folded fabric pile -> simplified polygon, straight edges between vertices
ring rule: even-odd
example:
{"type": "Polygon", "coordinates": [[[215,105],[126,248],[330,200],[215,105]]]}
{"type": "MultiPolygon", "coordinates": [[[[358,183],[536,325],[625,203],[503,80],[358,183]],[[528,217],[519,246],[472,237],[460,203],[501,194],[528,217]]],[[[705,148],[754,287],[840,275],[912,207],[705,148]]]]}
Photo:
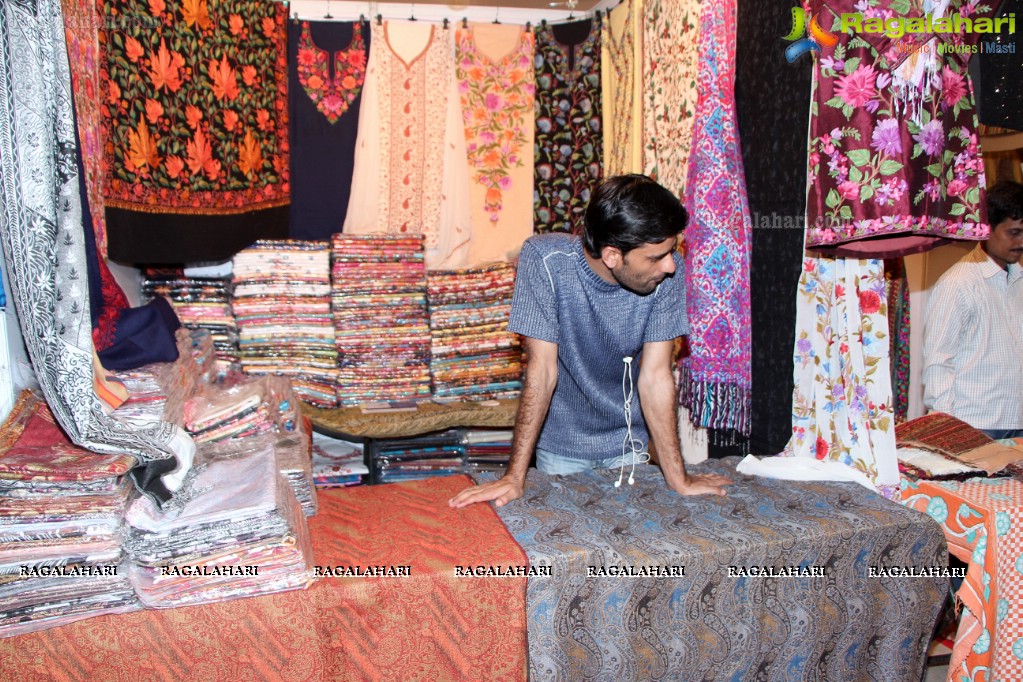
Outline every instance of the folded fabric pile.
{"type": "Polygon", "coordinates": [[[349,235],[338,234],[333,237],[332,297],[340,370],[338,396],[342,405],[352,405],[367,401],[407,399],[430,396],[429,354],[430,339],[426,298],[426,274],[422,238],[417,236],[349,235]]]}
{"type": "Polygon", "coordinates": [[[126,474],[136,462],[131,456],[98,454],[77,447],[64,435],[43,401],[28,391],[23,393],[0,430],[0,629],[0,637],[27,633],[105,613],[118,613],[138,608],[122,557],[121,538],[126,504],[131,487],[126,474]]]}
{"type": "Polygon", "coordinates": [[[507,332],[515,275],[514,264],[504,262],[485,267],[450,271],[431,271],[428,275],[428,297],[431,337],[431,371],[434,395],[438,397],[460,397],[472,399],[517,398],[521,388],[521,351],[517,335],[507,332]]]}
{"type": "Polygon", "coordinates": [[[127,520],[130,527],[125,546],[131,560],[129,575],[140,600],[148,607],[163,608],[218,601],[307,587],[312,581],[312,556],[306,519],[287,482],[279,475],[273,445],[268,439],[254,439],[249,452],[214,460],[204,453],[172,500],[161,509],[147,497],[136,498],[128,508],[127,520]]]}
{"type": "Polygon", "coordinates": [[[317,501],[312,473],[311,440],[308,433],[301,429],[295,432],[279,434],[274,441],[274,448],[277,458],[279,472],[285,478],[301,507],[306,517],[315,515],[317,510],[317,501]]]}
{"type": "Polygon", "coordinates": [[[290,378],[296,395],[299,399],[321,408],[336,408],[337,360],[330,297],[330,251],[327,242],[279,241],[260,241],[236,255],[233,262],[234,312],[239,330],[239,357],[243,371],[249,374],[276,374],[290,378]]]}
{"type": "Polygon", "coordinates": [[[506,430],[473,429],[466,432],[463,439],[466,451],[467,460],[470,472],[490,471],[503,473],[506,469],[510,456],[512,435],[512,431],[506,430]]]}
{"type": "Polygon", "coordinates": [[[440,433],[400,440],[387,440],[382,442],[374,457],[373,463],[378,482],[396,482],[430,477],[464,473],[465,451],[459,430],[454,429],[440,433]]]}
{"type": "Polygon", "coordinates": [[[933,480],[964,480],[971,477],[1002,476],[1010,475],[1023,480],[1023,449],[1004,445],[949,414],[934,412],[896,426],[897,453],[900,470],[916,477],[933,480]]]}
{"type": "Polygon", "coordinates": [[[220,371],[225,372],[238,363],[238,330],[231,304],[230,280],[226,278],[189,278],[182,275],[168,275],[148,270],[142,285],[143,299],[148,300],[156,296],[164,296],[170,300],[183,326],[189,329],[205,329],[210,333],[220,371]]]}
{"type": "Polygon", "coordinates": [[[199,394],[190,399],[184,406],[184,427],[197,445],[233,439],[240,439],[270,432],[275,428],[273,409],[266,384],[251,378],[226,388],[218,385],[208,386],[199,394]]]}
{"type": "Polygon", "coordinates": [[[183,413],[185,402],[194,396],[206,386],[216,371],[212,339],[207,330],[178,329],[176,333],[178,359],[170,363],[152,363],[135,369],[116,373],[116,378],[123,382],[129,393],[128,400],[112,413],[115,418],[142,426],[162,420],[179,425],[183,425],[183,413]]]}
{"type": "Polygon", "coordinates": [[[364,450],[362,444],[328,437],[314,432],[312,439],[312,469],[314,485],[320,488],[340,487],[362,484],[364,476],[369,475],[369,469],[364,463],[364,450]]]}

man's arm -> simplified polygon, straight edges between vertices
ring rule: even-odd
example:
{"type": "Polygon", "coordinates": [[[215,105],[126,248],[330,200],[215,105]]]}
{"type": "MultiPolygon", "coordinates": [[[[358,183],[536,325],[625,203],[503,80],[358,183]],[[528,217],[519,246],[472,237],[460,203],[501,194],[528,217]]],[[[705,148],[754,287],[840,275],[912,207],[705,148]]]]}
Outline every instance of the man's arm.
{"type": "Polygon", "coordinates": [[[726,477],[717,474],[701,475],[687,474],[681,452],[677,424],[677,405],[675,384],[671,366],[674,344],[673,340],[644,343],[640,373],[637,384],[642,411],[652,440],[656,445],[658,460],[668,486],[679,494],[686,495],[710,494],[725,495],[723,486],[733,482],[726,477]]]}
{"type": "Polygon", "coordinates": [[[479,502],[495,501],[496,506],[500,507],[522,496],[528,467],[542,426],[546,418],[553,392],[557,382],[557,360],[558,346],[554,343],[523,337],[524,350],[528,359],[513,435],[510,459],[505,475],[499,480],[465,489],[449,501],[450,506],[460,508],[479,502]]]}

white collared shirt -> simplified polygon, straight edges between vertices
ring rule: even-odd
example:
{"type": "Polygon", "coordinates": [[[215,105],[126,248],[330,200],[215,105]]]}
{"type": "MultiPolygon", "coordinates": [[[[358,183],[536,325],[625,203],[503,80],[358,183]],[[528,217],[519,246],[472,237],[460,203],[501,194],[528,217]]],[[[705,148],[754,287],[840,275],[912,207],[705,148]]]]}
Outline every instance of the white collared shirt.
{"type": "Polygon", "coordinates": [[[927,410],[945,412],[979,429],[1023,429],[1023,267],[1014,263],[1005,271],[988,256],[979,245],[940,278],[932,291],[928,305],[923,354],[924,405],[927,410]]]}

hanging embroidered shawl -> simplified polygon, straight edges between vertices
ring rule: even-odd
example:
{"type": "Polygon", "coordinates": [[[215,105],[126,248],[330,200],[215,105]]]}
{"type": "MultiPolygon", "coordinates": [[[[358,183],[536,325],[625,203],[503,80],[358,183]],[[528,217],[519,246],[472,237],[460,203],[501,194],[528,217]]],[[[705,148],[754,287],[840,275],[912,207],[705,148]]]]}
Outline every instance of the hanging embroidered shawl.
{"type": "Polygon", "coordinates": [[[792,433],[783,455],[839,461],[867,475],[884,495],[891,499],[898,493],[899,482],[892,403],[887,311],[882,260],[805,257],[797,295],[797,304],[792,433]]]}
{"type": "Polygon", "coordinates": [[[93,357],[82,214],[72,113],[70,72],[59,0],[37,0],[33,3],[9,2],[0,5],[0,233],[7,264],[12,298],[16,300],[22,334],[46,403],[65,433],[78,445],[99,453],[128,453],[145,462],[172,457],[170,445],[176,427],[163,421],[143,430],[107,418],[93,389],[93,357]]]}
{"type": "Polygon", "coordinates": [[[536,130],[534,188],[534,232],[541,233],[558,231],[578,233],[582,228],[584,214],[592,191],[602,178],[601,89],[601,53],[600,26],[594,20],[588,20],[556,25],[541,24],[536,30],[536,130]]]}
{"type": "Polygon", "coordinates": [[[698,48],[702,0],[647,0],[644,9],[643,40],[643,82],[646,99],[643,110],[644,172],[677,195],[682,196],[687,178],[697,94],[698,48]]]}
{"type": "Polygon", "coordinates": [[[285,5],[257,0],[224,0],[212,15],[206,0],[102,0],[103,15],[125,20],[101,33],[104,124],[107,138],[105,195],[110,258],[124,262],[165,263],[224,260],[260,237],[286,237],[289,196],[285,5]]]}
{"type": "Polygon", "coordinates": [[[99,42],[100,20],[94,4],[63,0],[66,36],[71,70],[75,120],[84,189],[83,200],[83,214],[92,233],[93,245],[89,253],[90,299],[93,310],[92,320],[94,341],[98,350],[106,349],[113,334],[119,312],[130,307],[123,291],[112,275],[107,264],[106,224],[102,190],[103,168],[103,140],[99,72],[99,42]]]}
{"type": "Polygon", "coordinates": [[[749,435],[751,390],[750,363],[750,296],[749,283],[751,230],[741,153],[738,142],[734,95],[734,74],[736,7],[735,0],[704,3],[701,19],[697,107],[685,199],[691,218],[685,232],[686,302],[691,329],[688,341],[691,354],[681,362],[680,393],[682,404],[688,407],[693,424],[718,430],[734,430],[749,435]]]}
{"type": "Polygon", "coordinates": [[[896,423],[901,424],[908,419],[910,375],[910,305],[909,288],[904,259],[897,258],[884,261],[885,282],[888,307],[888,324],[890,335],[891,379],[893,394],[893,410],[896,423]]]}
{"type": "Polygon", "coordinates": [[[629,173],[643,172],[642,127],[642,104],[643,100],[642,73],[642,36],[643,0],[625,0],[608,13],[608,17],[602,26],[602,125],[605,175],[609,177],[629,173]]]}
{"type": "Polygon", "coordinates": [[[424,234],[428,268],[457,268],[466,261],[471,234],[465,137],[454,66],[453,32],[436,25],[417,22],[385,22],[372,25],[372,45],[361,107],[353,186],[343,232],[351,234],[424,234]]]}
{"type": "Polygon", "coordinates": [[[326,240],[341,230],[347,210],[354,169],[354,157],[361,99],[368,59],[370,35],[369,25],[361,23],[290,21],[288,25],[289,45],[289,103],[291,184],[290,235],[295,239],[326,240]]]}
{"type": "MultiPolygon", "coordinates": [[[[938,54],[947,44],[970,50],[980,33],[911,34],[895,40],[878,33],[839,33],[841,13],[858,13],[861,3],[850,0],[810,0],[808,7],[823,27],[833,26],[839,41],[834,48],[827,47],[816,57],[809,143],[809,182],[807,202],[808,249],[826,249],[832,254],[865,257],[889,257],[927,250],[949,239],[982,240],[987,237],[984,176],[978,141],[972,88],[966,66],[966,54],[959,50],[938,54]]],[[[980,6],[960,0],[882,0],[861,13],[864,19],[893,16],[920,18],[926,14],[950,22],[962,12],[974,21],[1000,0],[980,6]]]]}
{"type": "Polygon", "coordinates": [[[508,260],[516,256],[522,244],[533,232],[532,197],[535,82],[532,63],[534,35],[515,25],[471,24],[469,28],[458,30],[456,36],[456,58],[458,83],[468,156],[473,233],[469,263],[476,264],[497,260],[508,260]]]}

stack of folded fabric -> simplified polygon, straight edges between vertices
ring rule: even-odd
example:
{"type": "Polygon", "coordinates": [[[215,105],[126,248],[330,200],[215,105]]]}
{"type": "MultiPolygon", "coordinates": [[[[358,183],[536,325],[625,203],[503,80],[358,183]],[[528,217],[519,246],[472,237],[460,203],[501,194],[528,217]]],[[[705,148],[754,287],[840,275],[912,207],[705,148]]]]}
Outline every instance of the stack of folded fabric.
{"type": "Polygon", "coordinates": [[[296,395],[300,399],[321,408],[336,408],[337,360],[330,297],[330,250],[327,242],[279,241],[260,241],[236,255],[233,262],[234,310],[239,330],[239,351],[241,368],[248,374],[276,374],[290,378],[296,395]]]}
{"type": "Polygon", "coordinates": [[[317,501],[312,473],[311,440],[308,434],[301,430],[291,433],[278,434],[274,442],[274,449],[277,457],[278,469],[287,482],[306,516],[314,516],[317,510],[317,501]]]}
{"type": "Polygon", "coordinates": [[[67,439],[42,400],[25,391],[0,430],[0,564],[0,637],[26,633],[105,613],[117,613],[139,608],[122,561],[121,534],[130,485],[126,474],[136,461],[131,456],[96,454],[76,446],[67,439]]]}
{"type": "Polygon", "coordinates": [[[116,378],[123,382],[129,393],[129,398],[112,414],[118,419],[142,426],[162,420],[182,425],[184,404],[208,384],[215,367],[211,336],[208,331],[180,329],[176,332],[178,359],[170,363],[154,363],[131,370],[115,373],[116,378]]]}
{"type": "Polygon", "coordinates": [[[510,456],[512,435],[512,431],[506,430],[475,429],[466,431],[463,440],[466,450],[468,466],[471,472],[489,471],[502,472],[506,470],[510,456]]]}
{"type": "Polygon", "coordinates": [[[312,443],[312,470],[315,487],[323,488],[359,485],[370,472],[364,461],[364,449],[362,444],[331,438],[314,432],[312,443]]]}
{"type": "Polygon", "coordinates": [[[172,500],[160,509],[147,496],[134,499],[127,512],[129,532],[125,545],[132,562],[128,572],[140,600],[148,607],[163,608],[218,601],[307,587],[312,579],[312,556],[306,519],[287,482],[279,475],[272,443],[267,439],[254,439],[261,442],[249,452],[220,459],[204,458],[191,470],[172,500]]]}
{"type": "Polygon", "coordinates": [[[270,432],[274,429],[274,424],[271,403],[264,383],[250,379],[227,388],[216,385],[209,386],[184,404],[184,427],[196,444],[211,443],[232,439],[239,439],[270,432]]]}
{"type": "Polygon", "coordinates": [[[227,278],[187,278],[182,275],[170,276],[148,271],[142,285],[143,298],[147,300],[157,296],[164,296],[170,300],[183,326],[190,329],[204,329],[210,332],[217,360],[223,373],[238,362],[238,329],[231,305],[230,282],[227,278]]]}
{"type": "Polygon", "coordinates": [[[929,414],[896,426],[896,441],[900,470],[918,478],[934,480],[960,480],[980,476],[1012,476],[1023,479],[1023,450],[991,439],[987,435],[950,415],[938,412],[933,412],[929,414]]]}
{"type": "Polygon", "coordinates": [[[430,396],[429,354],[430,341],[426,295],[426,274],[422,238],[417,236],[349,235],[337,234],[333,238],[332,296],[340,370],[338,396],[342,406],[381,400],[401,400],[430,396]]]}
{"type": "Polygon", "coordinates": [[[454,429],[440,433],[400,440],[396,439],[382,442],[373,459],[377,481],[384,483],[464,473],[465,449],[458,430],[454,429]]]}
{"type": "Polygon", "coordinates": [[[507,332],[515,275],[514,265],[504,262],[485,267],[451,271],[431,271],[428,276],[428,294],[431,336],[431,369],[434,396],[479,399],[517,397],[521,388],[521,351],[517,335],[507,332]]]}

